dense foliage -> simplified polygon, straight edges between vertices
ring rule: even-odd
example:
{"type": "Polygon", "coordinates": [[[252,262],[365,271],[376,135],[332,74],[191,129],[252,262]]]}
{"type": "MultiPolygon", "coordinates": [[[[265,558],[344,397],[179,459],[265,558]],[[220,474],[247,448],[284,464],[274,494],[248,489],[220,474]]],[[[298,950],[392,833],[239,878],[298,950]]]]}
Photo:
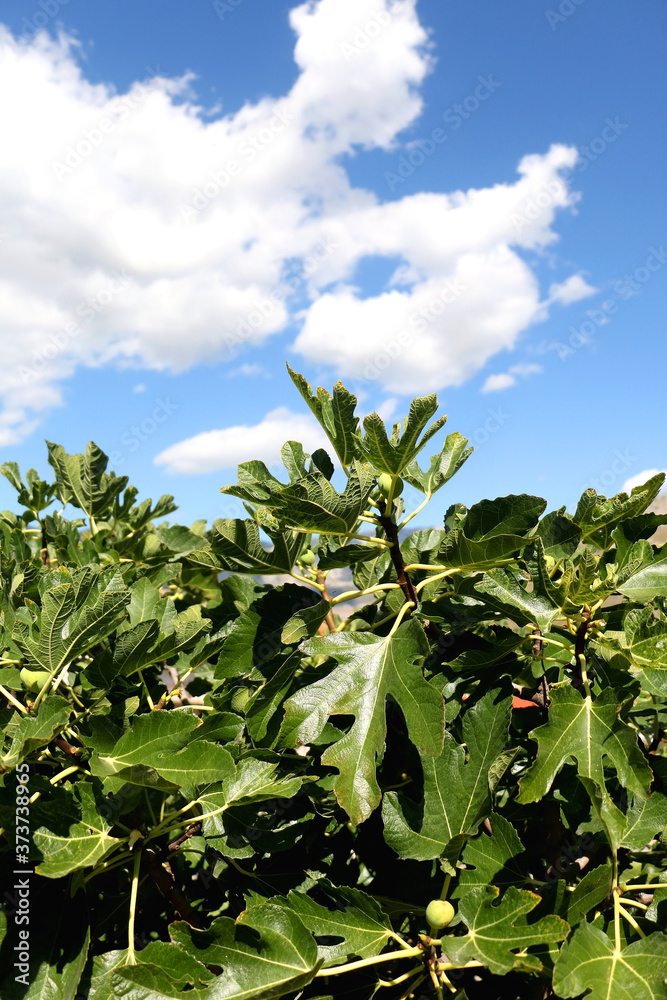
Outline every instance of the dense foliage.
{"type": "Polygon", "coordinates": [[[665,477],[610,499],[585,491],[573,516],[527,494],[447,507],[443,527],[409,533],[406,526],[470,455],[465,438],[453,432],[426,466],[416,456],[442,426],[434,395],[418,399],[389,435],[376,413],[358,421],[355,398],[338,383],[331,395],[290,374],[331,443],[330,453],[285,444],[281,479],[256,460],[238,467],[238,483],[222,491],[244,501],[249,517],[179,527],[163,520],[176,509],[170,497],[136,503],[136,490],[107,469],[107,457],[92,443],[78,456],[48,444],[54,483],[7,462],[1,469],[16,489],[22,512],[1,514],[0,716],[4,731],[0,796],[4,882],[0,990],[3,1000],[103,1000],[372,997],[571,998],[654,1000],[667,996],[667,742],[667,555],[649,540],[666,518],[647,512],[665,477]],[[351,572],[348,590],[332,598],[327,579],[333,570],[351,572]],[[399,496],[405,483],[425,501],[408,515],[399,496]]]}

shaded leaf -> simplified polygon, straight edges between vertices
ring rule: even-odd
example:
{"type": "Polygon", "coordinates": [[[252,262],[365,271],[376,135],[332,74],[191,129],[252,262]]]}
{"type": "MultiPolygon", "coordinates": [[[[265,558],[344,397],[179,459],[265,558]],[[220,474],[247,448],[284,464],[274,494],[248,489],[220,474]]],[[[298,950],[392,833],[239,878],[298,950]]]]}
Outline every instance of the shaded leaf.
{"type": "MultiPolygon", "coordinates": [[[[0,994],[4,1000],[75,1000],[80,994],[79,987],[86,962],[90,941],[87,907],[84,894],[78,892],[71,898],[69,893],[63,891],[63,884],[41,881],[39,886],[33,885],[31,892],[30,924],[14,925],[7,936],[0,929],[0,939],[5,938],[3,950],[9,946],[11,956],[8,973],[0,978],[0,994]],[[21,963],[18,946],[25,943],[30,962],[21,963]],[[28,967],[27,976],[22,968],[12,965],[13,961],[28,967]]],[[[0,912],[0,927],[6,923],[5,913],[0,912]]]]}
{"type": "Polygon", "coordinates": [[[566,907],[562,915],[572,927],[580,922],[589,912],[610,896],[612,889],[613,869],[610,863],[599,866],[586,874],[582,880],[577,885],[572,893],[567,893],[565,898],[566,907]]]}
{"type": "Polygon", "coordinates": [[[524,884],[526,879],[525,865],[522,861],[524,847],[512,824],[500,814],[493,814],[491,818],[492,835],[483,832],[467,842],[463,850],[462,860],[466,867],[460,870],[458,879],[451,893],[451,898],[459,898],[474,888],[493,884],[501,890],[511,885],[519,886],[524,884]]]}
{"type": "Polygon", "coordinates": [[[62,697],[47,697],[40,705],[36,716],[22,715],[13,732],[11,743],[7,752],[2,758],[2,767],[6,770],[15,766],[30,753],[50,742],[68,723],[71,712],[71,706],[62,697]]]}
{"type": "Polygon", "coordinates": [[[560,614],[560,608],[556,606],[546,597],[534,591],[529,592],[521,585],[518,575],[507,569],[499,568],[486,572],[480,582],[475,584],[475,591],[484,595],[486,603],[521,625],[534,624],[543,632],[548,632],[553,622],[560,614]]]}
{"type": "MultiPolygon", "coordinates": [[[[206,965],[220,967],[223,971],[206,995],[211,1000],[249,1000],[254,997],[268,1000],[297,992],[311,982],[320,965],[316,942],[294,911],[275,903],[265,902],[249,906],[236,921],[224,916],[216,918],[207,932],[196,932],[183,923],[171,924],[170,932],[173,940],[187,950],[194,942],[198,959],[206,965]]],[[[131,980],[131,969],[122,973],[131,980]]]]}
{"type": "Polygon", "coordinates": [[[496,498],[492,500],[484,500],[474,505],[468,510],[463,526],[465,536],[471,540],[480,541],[500,535],[525,534],[535,527],[546,505],[546,501],[538,497],[522,494],[496,498]]]}
{"type": "Polygon", "coordinates": [[[305,639],[315,635],[329,612],[331,607],[329,601],[321,600],[308,607],[303,608],[296,612],[284,626],[281,636],[281,641],[286,644],[298,643],[305,639]]]}
{"type": "Polygon", "coordinates": [[[444,714],[442,698],[437,689],[425,680],[417,661],[429,651],[422,627],[415,620],[401,625],[395,634],[384,637],[363,633],[336,633],[323,638],[313,638],[303,647],[307,655],[331,656],[339,664],[328,675],[299,691],[286,702],[286,714],[280,742],[287,746],[309,743],[320,735],[329,717],[340,714],[355,715],[355,721],[348,733],[325,750],[321,763],[338,768],[339,774],[334,783],[337,799],[355,824],[362,822],[380,802],[380,792],[375,773],[376,765],[383,754],[387,729],[385,703],[388,696],[393,697],[403,712],[411,741],[425,754],[437,755],[442,747],[444,735],[444,714]]]}
{"type": "Polygon", "coordinates": [[[511,715],[512,693],[509,683],[502,688],[491,690],[473,707],[466,712],[463,719],[463,745],[459,745],[451,734],[446,731],[443,751],[439,757],[422,757],[424,787],[420,805],[394,791],[385,794],[383,804],[384,837],[387,843],[402,857],[426,861],[446,853],[450,862],[455,861],[466,839],[477,832],[479,825],[491,811],[492,793],[496,783],[492,774],[492,765],[506,746],[511,715]]]}
{"type": "Polygon", "coordinates": [[[34,830],[34,841],[43,858],[35,870],[41,875],[51,878],[59,878],[94,864],[111,848],[118,844],[119,840],[109,835],[110,825],[101,814],[98,801],[91,783],[86,781],[76,783],[66,797],[59,798],[59,824],[66,828],[62,833],[45,827],[34,830]]]}
{"type": "Polygon", "coordinates": [[[325,968],[355,958],[363,958],[379,954],[393,936],[390,923],[378,904],[366,893],[354,888],[335,887],[327,880],[321,879],[317,883],[318,894],[323,895],[332,906],[327,906],[317,903],[307,892],[291,891],[287,898],[290,907],[295,911],[306,928],[317,938],[327,938],[327,943],[318,942],[319,954],[325,968]]]}
{"type": "Polygon", "coordinates": [[[469,539],[461,529],[454,529],[446,534],[437,553],[437,561],[445,567],[471,571],[491,569],[507,561],[527,544],[527,540],[517,535],[494,535],[490,538],[477,541],[469,539]]]}
{"type": "MultiPolygon", "coordinates": [[[[269,551],[262,545],[258,524],[248,519],[217,520],[213,525],[211,547],[215,565],[222,569],[234,572],[264,574],[290,573],[295,563],[302,544],[302,536],[295,532],[280,532],[269,534],[274,547],[269,551]]],[[[201,551],[190,555],[189,561],[195,561],[201,551]]]]}

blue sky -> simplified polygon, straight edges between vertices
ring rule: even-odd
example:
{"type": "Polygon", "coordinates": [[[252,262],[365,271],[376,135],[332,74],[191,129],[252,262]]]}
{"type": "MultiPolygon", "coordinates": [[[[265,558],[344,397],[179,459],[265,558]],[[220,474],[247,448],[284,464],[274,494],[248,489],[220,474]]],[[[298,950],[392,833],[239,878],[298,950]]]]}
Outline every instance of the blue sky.
{"type": "MultiPolygon", "coordinates": [[[[284,361],[328,388],[339,377],[363,397],[359,408],[402,418],[411,396],[435,390],[450,424],[476,444],[476,454],[433,504],[428,521],[437,521],[448,503],[524,491],[572,508],[587,485],[611,496],[646,470],[667,468],[663,417],[665,288],[667,283],[664,168],[665,8],[661,0],[553,2],[325,0],[302,5],[259,0],[87,0],[3,0],[0,45],[0,345],[0,457],[47,471],[44,437],[79,452],[93,438],[146,497],[174,493],[182,522],[235,514],[217,490],[233,478],[236,461],[260,456],[273,464],[282,439],[303,435],[312,447],[318,438],[285,372],[284,361]]],[[[12,507],[12,490],[2,481],[0,507],[12,507]]]]}

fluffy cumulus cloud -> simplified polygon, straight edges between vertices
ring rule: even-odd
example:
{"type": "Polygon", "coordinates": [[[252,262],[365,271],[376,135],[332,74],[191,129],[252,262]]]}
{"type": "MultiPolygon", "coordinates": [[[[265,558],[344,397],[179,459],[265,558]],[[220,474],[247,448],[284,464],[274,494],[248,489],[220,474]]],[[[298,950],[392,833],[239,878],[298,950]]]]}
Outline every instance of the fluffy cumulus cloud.
{"type": "MultiPolygon", "coordinates": [[[[422,109],[419,87],[432,65],[429,44],[412,0],[310,0],[290,11],[299,76],[290,92],[213,119],[196,102],[191,78],[168,79],[147,66],[146,78],[123,93],[85,81],[72,39],[38,34],[33,41],[17,40],[0,27],[0,130],[4,139],[0,178],[0,337],[2,341],[0,444],[30,433],[46,409],[62,404],[62,383],[80,366],[119,365],[178,372],[198,364],[223,362],[275,335],[296,319],[302,323],[293,348],[308,360],[321,360],[323,344],[333,368],[349,379],[374,380],[391,394],[461,383],[498,351],[514,346],[522,330],[545,313],[535,276],[520,254],[552,243],[555,213],[576,201],[558,172],[574,163],[576,152],[561,145],[522,159],[515,182],[448,194],[418,194],[383,204],[373,192],[352,187],[340,157],[376,148],[391,150],[422,109]],[[374,255],[404,261],[383,293],[365,299],[353,280],[359,262],[374,255]]],[[[585,289],[571,280],[551,300],[563,302],[585,289]]]]}
{"type": "Polygon", "coordinates": [[[293,440],[300,442],[309,453],[327,445],[326,438],[313,418],[293,413],[283,406],[269,413],[259,424],[252,426],[242,425],[204,432],[182,441],[166,449],[155,458],[156,464],[164,466],[169,473],[195,474],[210,472],[232,467],[248,460],[248,454],[270,466],[281,466],[281,448],[286,441],[293,440]]]}

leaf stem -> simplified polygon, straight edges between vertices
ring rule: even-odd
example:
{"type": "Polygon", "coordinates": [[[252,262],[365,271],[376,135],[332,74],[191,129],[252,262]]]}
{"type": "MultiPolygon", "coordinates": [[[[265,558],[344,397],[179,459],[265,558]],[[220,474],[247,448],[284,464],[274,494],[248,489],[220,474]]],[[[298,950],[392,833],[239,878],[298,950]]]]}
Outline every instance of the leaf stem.
{"type": "Polygon", "coordinates": [[[26,707],[20,703],[9,691],[4,688],[4,686],[0,685],[0,694],[19,711],[28,715],[26,707]]]}
{"type": "Polygon", "coordinates": [[[452,878],[452,874],[447,873],[445,877],[444,884],[440,896],[440,900],[446,900],[449,890],[452,878]]]}
{"type": "MultiPolygon", "coordinates": [[[[406,982],[422,971],[422,965],[418,965],[401,976],[389,981],[378,979],[379,986],[390,988],[401,984],[402,983],[406,982]]],[[[415,983],[411,989],[414,989],[415,983]]]]}
{"type": "MultiPolygon", "coordinates": [[[[181,809],[174,812],[163,818],[157,826],[149,832],[145,839],[147,841],[162,835],[172,826],[177,818],[190,809],[199,804],[199,800],[197,799],[189,803],[181,809]]],[[[202,818],[200,817],[195,817],[194,822],[202,818]]]]}
{"type": "Polygon", "coordinates": [[[441,565],[425,564],[411,564],[404,567],[408,572],[417,570],[439,572],[447,568],[441,565]]]}
{"type": "Polygon", "coordinates": [[[423,510],[432,498],[432,493],[428,492],[425,499],[407,518],[405,518],[398,526],[399,531],[403,530],[408,523],[423,510]]]}
{"type": "Polygon", "coordinates": [[[149,708],[153,712],[155,709],[155,705],[151,697],[146,684],[143,674],[143,668],[141,668],[136,671],[138,674],[141,681],[149,708]]]}
{"type": "Polygon", "coordinates": [[[647,936],[638,924],[634,917],[624,908],[619,899],[618,905],[618,909],[621,916],[629,923],[642,939],[647,936]]]}
{"type": "Polygon", "coordinates": [[[137,897],[141,859],[141,849],[136,851],[134,860],[130,901],[128,925],[128,953],[125,965],[133,965],[137,964],[134,935],[137,897]]]}
{"type": "Polygon", "coordinates": [[[581,653],[577,657],[580,665],[581,681],[587,698],[591,700],[591,694],[589,682],[587,674],[585,654],[581,653]]]}
{"type": "Polygon", "coordinates": [[[59,781],[72,774],[78,771],[83,769],[78,766],[72,765],[50,779],[50,784],[54,785],[59,781]]]}
{"type": "Polygon", "coordinates": [[[451,568],[435,576],[422,581],[416,586],[415,590],[418,594],[424,587],[447,577],[458,571],[456,568],[451,568]]]}
{"type": "Polygon", "coordinates": [[[332,602],[332,607],[344,601],[350,600],[380,591],[400,589],[399,583],[392,583],[390,584],[381,584],[359,591],[349,591],[337,596],[332,602]]]}
{"type": "Polygon", "coordinates": [[[49,672],[49,676],[47,680],[40,690],[32,706],[32,712],[35,713],[39,706],[49,687],[51,686],[53,679],[60,668],[56,667],[55,669],[49,672]]]}
{"type": "Polygon", "coordinates": [[[414,602],[408,601],[400,608],[393,626],[389,633],[387,638],[392,637],[398,629],[405,614],[416,606],[414,602]]]}
{"type": "Polygon", "coordinates": [[[380,955],[339,966],[335,966],[330,968],[322,969],[316,973],[316,977],[325,977],[338,975],[385,962],[415,957],[423,955],[423,950],[420,946],[386,953],[380,955]]]}
{"type": "Polygon", "coordinates": [[[128,850],[99,865],[96,865],[89,874],[84,877],[84,883],[86,883],[97,875],[102,874],[122,865],[132,856],[133,852],[128,850]]]}
{"type": "Polygon", "coordinates": [[[289,574],[295,579],[309,586],[311,586],[318,590],[322,594],[324,587],[312,580],[310,580],[299,574],[293,571],[289,574]]]}
{"type": "Polygon", "coordinates": [[[329,603],[330,607],[325,617],[325,621],[330,633],[336,632],[337,628],[332,608],[332,598],[327,588],[326,579],[326,573],[318,568],[316,571],[316,576],[318,584],[322,587],[322,598],[329,603]]]}
{"type": "Polygon", "coordinates": [[[398,1000],[408,1000],[409,997],[413,996],[416,989],[424,982],[426,978],[426,974],[423,974],[413,983],[407,987],[406,991],[402,993],[398,1000]]]}
{"type": "Polygon", "coordinates": [[[560,642],[556,640],[551,639],[540,634],[541,635],[530,635],[525,637],[526,639],[530,639],[534,641],[538,640],[543,643],[548,643],[552,645],[557,646],[567,651],[571,651],[572,647],[560,642]]]}

